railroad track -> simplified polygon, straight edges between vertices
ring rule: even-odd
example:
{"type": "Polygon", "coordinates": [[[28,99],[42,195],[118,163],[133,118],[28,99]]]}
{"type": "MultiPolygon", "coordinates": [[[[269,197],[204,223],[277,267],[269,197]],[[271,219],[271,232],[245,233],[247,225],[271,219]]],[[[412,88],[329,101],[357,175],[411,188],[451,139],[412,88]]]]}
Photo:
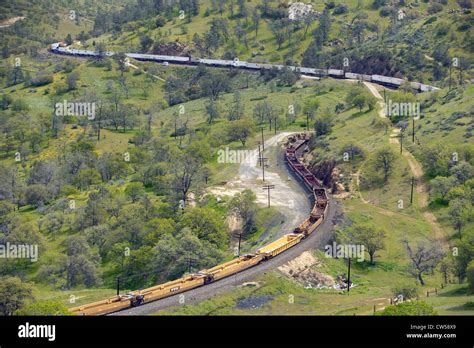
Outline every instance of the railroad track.
{"type": "MultiPolygon", "coordinates": [[[[394,87],[399,87],[403,84],[408,82],[412,88],[422,92],[438,90],[439,88],[414,81],[408,81],[403,79],[379,75],[371,75],[355,73],[333,68],[322,69],[296,66],[289,66],[278,64],[274,64],[260,63],[241,61],[237,59],[229,60],[203,58],[174,56],[133,53],[125,53],[127,58],[135,59],[141,61],[150,61],[162,63],[166,65],[171,64],[178,64],[188,66],[205,65],[205,66],[221,68],[233,68],[253,71],[270,70],[276,69],[277,70],[288,69],[299,73],[305,76],[316,77],[323,77],[328,76],[341,79],[346,79],[373,82],[382,85],[394,87]]],[[[52,53],[81,57],[93,57],[98,58],[107,57],[111,57],[116,54],[110,51],[101,53],[97,52],[66,47],[61,42],[50,44],[49,49],[52,53]]]]}
{"type": "Polygon", "coordinates": [[[340,209],[339,202],[330,197],[326,218],[318,228],[317,232],[310,235],[307,239],[281,254],[270,260],[231,276],[205,286],[196,288],[183,293],[184,297],[176,295],[152,302],[136,307],[109,314],[113,316],[144,315],[148,315],[153,314],[161,310],[183,305],[197,304],[201,301],[209,299],[219,294],[236,288],[245,282],[253,280],[256,276],[270,272],[294,259],[304,252],[311,250],[320,249],[329,243],[333,235],[333,227],[335,223],[335,219],[340,209]]]}
{"type": "Polygon", "coordinates": [[[251,276],[261,271],[275,267],[275,263],[281,264],[287,262],[306,249],[300,246],[305,245],[308,249],[314,247],[308,243],[301,243],[305,240],[317,240],[320,247],[322,241],[327,242],[330,237],[330,233],[333,223],[334,211],[333,207],[334,201],[328,197],[324,188],[321,183],[299,160],[299,156],[309,140],[309,136],[303,133],[291,136],[285,146],[285,158],[288,168],[305,187],[313,193],[314,205],[309,217],[304,220],[294,231],[259,249],[253,254],[244,255],[230,261],[170,282],[131,292],[125,295],[119,295],[100,301],[72,308],[72,312],[79,315],[103,315],[125,310],[138,312],[149,311],[134,308],[160,300],[160,304],[151,305],[154,311],[157,306],[172,305],[178,293],[179,304],[188,296],[192,299],[204,295],[202,288],[208,293],[213,287],[217,289],[241,280],[242,278],[251,276]],[[317,229],[320,233],[312,233],[317,229]]]}

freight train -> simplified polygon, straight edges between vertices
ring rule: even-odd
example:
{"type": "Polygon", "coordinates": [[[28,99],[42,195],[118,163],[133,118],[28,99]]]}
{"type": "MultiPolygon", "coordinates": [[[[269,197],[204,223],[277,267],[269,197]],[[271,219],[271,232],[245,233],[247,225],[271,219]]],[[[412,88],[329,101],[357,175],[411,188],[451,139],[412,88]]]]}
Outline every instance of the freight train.
{"type": "MultiPolygon", "coordinates": [[[[150,61],[164,63],[162,64],[202,65],[225,68],[234,68],[257,71],[275,69],[282,70],[286,65],[259,63],[240,61],[238,59],[230,60],[214,59],[191,57],[159,55],[132,53],[126,53],[126,57],[142,61],[150,61]]],[[[407,81],[403,79],[378,75],[372,75],[360,74],[349,72],[339,69],[321,69],[305,67],[289,66],[285,67],[291,70],[298,72],[303,75],[321,77],[330,77],[342,79],[354,79],[362,81],[372,82],[392,87],[399,87],[407,81]]],[[[52,53],[84,57],[97,57],[101,55],[109,57],[115,54],[112,52],[105,52],[101,53],[93,51],[76,49],[67,47],[60,43],[52,43],[49,48],[52,53]]],[[[438,90],[436,87],[416,82],[409,82],[412,88],[422,92],[438,90]]]]}
{"type": "Polygon", "coordinates": [[[285,147],[285,161],[289,169],[294,175],[312,194],[314,205],[308,218],[303,221],[292,233],[287,234],[267,245],[262,247],[252,254],[247,254],[217,266],[171,281],[148,288],[135,291],[123,295],[119,295],[100,301],[75,307],[69,310],[75,315],[103,315],[134,307],[181,293],[219,280],[255,266],[272,258],[298,244],[316,230],[325,218],[329,203],[326,191],[321,183],[306,167],[299,159],[298,155],[305,147],[309,140],[309,135],[302,133],[289,137],[285,147]]]}

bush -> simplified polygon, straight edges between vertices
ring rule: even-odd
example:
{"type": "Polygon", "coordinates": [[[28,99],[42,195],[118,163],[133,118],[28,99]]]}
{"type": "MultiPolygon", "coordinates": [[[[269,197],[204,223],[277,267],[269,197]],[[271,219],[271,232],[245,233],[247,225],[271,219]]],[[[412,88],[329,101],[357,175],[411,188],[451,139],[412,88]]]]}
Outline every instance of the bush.
{"type": "Polygon", "coordinates": [[[165,18],[162,16],[158,16],[158,17],[155,22],[156,27],[158,28],[163,27],[166,23],[166,18],[165,18]]]}
{"type": "Polygon", "coordinates": [[[379,13],[381,17],[387,17],[391,15],[393,11],[393,8],[392,8],[388,6],[383,6],[385,7],[382,7],[380,11],[379,12],[379,13]]]}
{"type": "Polygon", "coordinates": [[[28,111],[29,110],[29,106],[28,105],[25,101],[21,99],[16,99],[12,104],[12,110],[16,112],[24,111],[28,111]]]}
{"type": "Polygon", "coordinates": [[[125,194],[133,201],[131,202],[136,202],[138,201],[140,197],[144,196],[145,192],[142,184],[138,182],[133,182],[129,184],[125,190],[125,194]]]}
{"type": "Polygon", "coordinates": [[[26,200],[27,204],[37,207],[47,203],[49,199],[49,194],[46,189],[44,185],[39,184],[29,185],[26,191],[26,200]]]}
{"type": "Polygon", "coordinates": [[[333,13],[334,15],[338,15],[343,14],[348,12],[348,8],[347,5],[340,3],[342,4],[339,4],[334,8],[333,13]]]}
{"type": "Polygon", "coordinates": [[[469,9],[472,8],[472,4],[471,0],[457,0],[457,2],[461,8],[469,9]]]}
{"type": "Polygon", "coordinates": [[[438,27],[436,31],[436,36],[438,36],[438,37],[447,35],[449,31],[449,28],[443,25],[442,25],[438,27]]]}
{"type": "Polygon", "coordinates": [[[64,316],[64,315],[68,316],[72,314],[65,305],[58,301],[39,301],[26,306],[14,312],[15,315],[26,316],[64,316]]]}
{"type": "Polygon", "coordinates": [[[396,287],[392,289],[392,293],[394,297],[402,296],[404,300],[416,298],[418,291],[416,287],[396,287]]]}
{"type": "Polygon", "coordinates": [[[472,293],[474,293],[474,260],[470,262],[467,267],[467,278],[469,290],[472,293]]]}
{"type": "Polygon", "coordinates": [[[440,3],[434,3],[430,5],[427,11],[428,11],[429,15],[430,14],[438,13],[442,11],[443,7],[440,3]]]}
{"type": "Polygon", "coordinates": [[[375,9],[379,9],[381,7],[386,5],[387,1],[385,0],[374,0],[372,4],[372,8],[375,9]]]}
{"type": "Polygon", "coordinates": [[[53,76],[51,75],[45,74],[41,74],[35,77],[30,80],[30,84],[35,87],[43,86],[49,84],[53,82],[53,76]]]}
{"type": "Polygon", "coordinates": [[[377,315],[396,316],[431,316],[437,314],[433,308],[433,307],[426,303],[421,301],[414,301],[410,302],[406,302],[396,305],[392,305],[385,308],[382,312],[378,312],[377,315]]]}

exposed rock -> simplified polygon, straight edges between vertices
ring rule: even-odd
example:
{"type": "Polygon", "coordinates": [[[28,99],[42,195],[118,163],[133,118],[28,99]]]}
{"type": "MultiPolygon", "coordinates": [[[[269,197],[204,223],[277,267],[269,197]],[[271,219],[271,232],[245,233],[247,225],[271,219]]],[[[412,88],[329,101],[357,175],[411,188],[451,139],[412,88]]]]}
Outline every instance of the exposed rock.
{"type": "Polygon", "coordinates": [[[314,20],[318,14],[319,15],[320,14],[313,9],[313,5],[310,3],[306,4],[302,2],[289,2],[288,7],[288,11],[289,15],[288,16],[289,19],[295,21],[301,21],[308,17],[308,16],[312,16],[314,20]]]}
{"type": "Polygon", "coordinates": [[[173,41],[175,42],[162,43],[158,43],[154,45],[152,49],[151,54],[163,55],[182,56],[188,56],[192,51],[190,47],[177,41],[173,41]]]}
{"type": "Polygon", "coordinates": [[[311,252],[303,252],[301,255],[287,263],[279,267],[278,270],[301,285],[307,288],[333,288],[336,284],[334,280],[331,276],[315,270],[313,269],[321,266],[321,261],[314,257],[311,252]]]}

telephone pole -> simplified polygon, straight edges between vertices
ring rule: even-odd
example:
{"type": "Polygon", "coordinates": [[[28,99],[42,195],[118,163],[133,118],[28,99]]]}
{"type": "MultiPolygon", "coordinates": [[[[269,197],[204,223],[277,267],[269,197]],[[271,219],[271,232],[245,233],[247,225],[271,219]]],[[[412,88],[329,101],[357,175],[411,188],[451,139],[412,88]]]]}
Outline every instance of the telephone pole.
{"type": "Polygon", "coordinates": [[[412,177],[411,184],[411,191],[410,200],[410,204],[414,203],[413,202],[414,189],[415,177],[412,177]]]}
{"type": "Polygon", "coordinates": [[[242,234],[241,232],[239,235],[238,250],[238,256],[240,257],[241,242],[242,234]]]}
{"type": "Polygon", "coordinates": [[[187,259],[188,263],[188,273],[191,273],[191,267],[195,266],[194,265],[195,260],[191,258],[189,258],[187,259]]]}
{"type": "Polygon", "coordinates": [[[452,90],[451,89],[451,80],[452,68],[452,64],[451,62],[449,69],[449,84],[448,91],[452,90]]]}
{"type": "Polygon", "coordinates": [[[400,132],[400,154],[404,153],[403,152],[403,142],[404,132],[402,129],[400,132]]]}
{"type": "Polygon", "coordinates": [[[264,138],[264,129],[265,128],[261,127],[261,137],[262,153],[265,149],[264,138]]]}
{"type": "Polygon", "coordinates": [[[265,180],[265,167],[266,163],[268,160],[268,158],[260,157],[260,161],[262,166],[262,176],[264,182],[265,180]]]}
{"type": "Polygon", "coordinates": [[[347,290],[349,293],[350,289],[350,277],[351,263],[351,259],[349,256],[348,261],[348,271],[347,286],[347,290]]]}
{"type": "Polygon", "coordinates": [[[262,189],[267,190],[268,196],[268,207],[270,207],[270,190],[274,189],[275,187],[275,185],[264,185],[262,188],[262,189]]]}
{"type": "Polygon", "coordinates": [[[117,287],[116,285],[117,292],[117,296],[119,296],[120,292],[120,277],[116,277],[116,281],[117,287]]]}
{"type": "Polygon", "coordinates": [[[414,144],[415,140],[415,118],[412,118],[412,141],[414,144]]]}
{"type": "Polygon", "coordinates": [[[261,150],[260,141],[257,141],[258,149],[258,155],[259,161],[258,159],[258,164],[259,166],[263,165],[261,163],[261,156],[262,158],[261,150]]]}

